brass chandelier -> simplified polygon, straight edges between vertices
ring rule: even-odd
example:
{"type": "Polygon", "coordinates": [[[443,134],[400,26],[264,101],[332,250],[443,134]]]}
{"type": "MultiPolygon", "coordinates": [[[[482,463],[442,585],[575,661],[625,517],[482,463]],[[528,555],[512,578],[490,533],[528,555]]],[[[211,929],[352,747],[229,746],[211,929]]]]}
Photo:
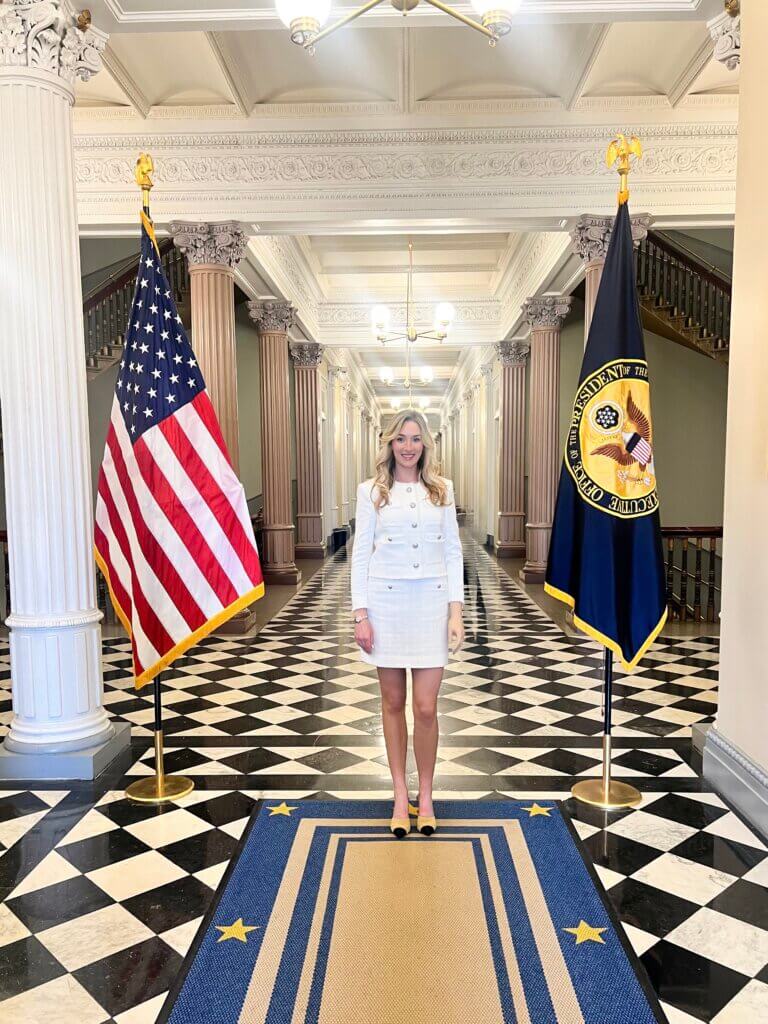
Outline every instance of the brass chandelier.
{"type": "MultiPolygon", "coordinates": [[[[330,16],[331,0],[275,0],[276,12],[291,34],[291,40],[313,54],[317,42],[384,2],[386,0],[369,0],[327,27],[323,27],[330,16]]],[[[523,0],[471,0],[472,6],[480,20],[474,20],[440,0],[424,0],[424,2],[486,36],[490,46],[495,46],[497,40],[511,31],[513,17],[520,8],[523,0]]],[[[422,0],[389,0],[394,9],[405,16],[419,5],[422,0]]]]}

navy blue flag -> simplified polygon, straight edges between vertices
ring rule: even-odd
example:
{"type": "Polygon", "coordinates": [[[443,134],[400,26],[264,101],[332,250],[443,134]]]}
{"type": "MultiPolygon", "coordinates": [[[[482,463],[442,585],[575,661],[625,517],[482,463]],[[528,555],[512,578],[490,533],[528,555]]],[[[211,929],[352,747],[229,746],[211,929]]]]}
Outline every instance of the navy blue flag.
{"type": "Polygon", "coordinates": [[[547,593],[573,607],[575,625],[613,651],[627,671],[635,667],[662,628],[666,618],[665,576],[656,484],[648,373],[636,288],[629,206],[622,204],[615,220],[584,356],[565,447],[553,525],[545,587],[547,593]]]}

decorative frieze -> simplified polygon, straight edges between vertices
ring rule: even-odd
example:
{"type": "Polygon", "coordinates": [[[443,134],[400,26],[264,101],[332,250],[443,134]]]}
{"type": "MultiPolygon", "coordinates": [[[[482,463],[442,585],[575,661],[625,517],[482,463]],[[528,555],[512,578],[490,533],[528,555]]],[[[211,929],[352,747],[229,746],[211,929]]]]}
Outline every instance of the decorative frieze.
{"type": "Polygon", "coordinates": [[[169,224],[169,231],[173,238],[175,244],[185,255],[190,265],[222,265],[233,269],[244,256],[248,241],[246,233],[246,225],[234,220],[214,223],[173,221],[169,224]]]}
{"type": "Polygon", "coordinates": [[[257,325],[261,332],[285,333],[295,324],[295,310],[289,301],[266,299],[248,301],[249,314],[253,322],[257,325]]]}
{"type": "Polygon", "coordinates": [[[532,330],[545,329],[559,329],[571,308],[572,300],[571,296],[543,295],[526,300],[523,309],[524,317],[532,330]]]}
{"type": "Polygon", "coordinates": [[[51,73],[71,85],[78,79],[86,81],[101,70],[103,53],[108,36],[91,26],[89,16],[76,19],[62,0],[33,0],[26,2],[12,0],[0,5],[0,67],[28,68],[51,73]]]}

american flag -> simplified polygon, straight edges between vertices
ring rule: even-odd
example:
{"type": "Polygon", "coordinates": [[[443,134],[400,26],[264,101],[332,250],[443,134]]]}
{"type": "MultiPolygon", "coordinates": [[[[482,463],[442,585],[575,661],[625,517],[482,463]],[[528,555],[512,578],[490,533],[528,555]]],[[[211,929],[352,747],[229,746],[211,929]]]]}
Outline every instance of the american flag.
{"type": "Polygon", "coordinates": [[[234,470],[202,376],[164,274],[151,221],[142,212],[142,247],[132,312],[127,327],[98,487],[95,520],[96,560],[108,583],[114,607],[131,638],[136,687],[140,688],[196,642],[264,594],[264,583],[244,490],[234,470]]]}

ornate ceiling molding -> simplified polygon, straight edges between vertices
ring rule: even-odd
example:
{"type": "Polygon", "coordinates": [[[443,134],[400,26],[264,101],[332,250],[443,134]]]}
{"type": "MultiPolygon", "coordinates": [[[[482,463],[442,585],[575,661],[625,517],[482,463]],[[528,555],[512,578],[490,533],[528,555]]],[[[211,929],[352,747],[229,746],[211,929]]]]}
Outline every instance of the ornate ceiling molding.
{"type": "MultiPolygon", "coordinates": [[[[605,213],[613,206],[613,175],[604,164],[605,125],[582,126],[353,131],[162,133],[78,133],[75,140],[75,164],[81,222],[115,226],[135,222],[136,200],[133,172],[136,151],[152,151],[155,162],[154,216],[160,227],[171,218],[258,221],[266,235],[348,229],[355,218],[393,221],[461,217],[465,223],[514,230],[527,219],[526,229],[561,228],[560,220],[586,208],[605,213]]],[[[735,202],[736,122],[721,120],[715,123],[640,124],[624,127],[644,140],[645,154],[633,176],[636,202],[656,215],[674,213],[732,216],[735,202]]]]}

